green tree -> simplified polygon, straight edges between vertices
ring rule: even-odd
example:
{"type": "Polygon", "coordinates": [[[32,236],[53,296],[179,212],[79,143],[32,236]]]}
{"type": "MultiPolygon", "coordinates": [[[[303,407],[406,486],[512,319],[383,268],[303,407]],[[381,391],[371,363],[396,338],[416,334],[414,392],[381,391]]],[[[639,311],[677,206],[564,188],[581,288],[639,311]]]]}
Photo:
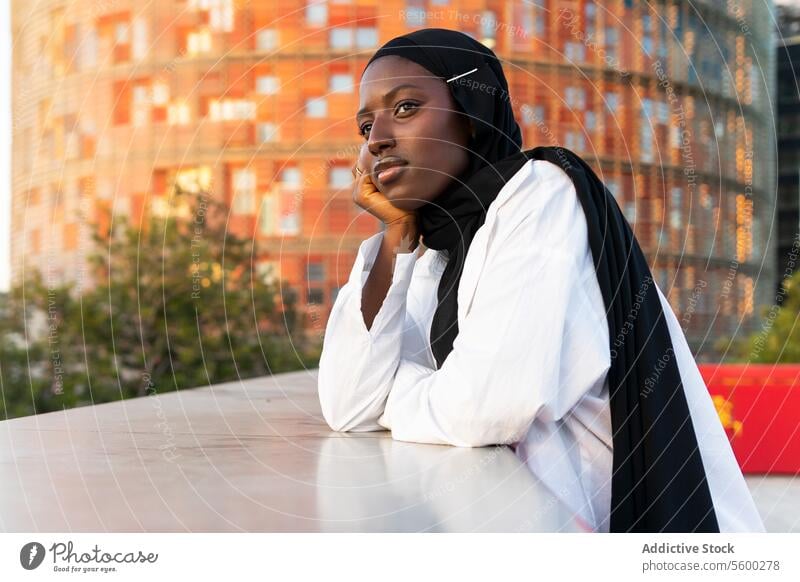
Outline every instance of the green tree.
{"type": "Polygon", "coordinates": [[[0,310],[0,390],[2,394],[0,401],[0,419],[9,418],[31,414],[35,409],[44,407],[48,392],[48,380],[43,373],[42,364],[45,360],[44,342],[38,342],[30,347],[25,344],[26,330],[21,311],[22,287],[17,287],[2,296],[0,310]],[[28,374],[33,369],[34,375],[28,374]]]}
{"type": "Polygon", "coordinates": [[[75,302],[70,293],[71,287],[67,285],[46,286],[40,273],[34,272],[25,283],[12,288],[4,299],[3,308],[0,312],[0,387],[3,396],[0,418],[9,418],[74,406],[80,402],[74,390],[63,391],[66,377],[61,346],[63,337],[60,331],[64,323],[65,314],[70,313],[75,309],[75,302]]]}
{"type": "Polygon", "coordinates": [[[299,327],[293,295],[279,292],[287,286],[265,282],[256,272],[253,240],[230,233],[226,224],[229,209],[206,193],[192,194],[176,190],[167,216],[152,215],[139,227],[126,218],[106,217],[112,228],[96,228],[91,264],[93,285],[76,292],[76,285],[49,286],[39,274],[11,292],[1,326],[4,339],[16,333],[27,340],[5,342],[0,358],[5,417],[128,398],[311,367],[317,364],[320,346],[310,342],[299,327]],[[46,322],[36,338],[18,331],[29,327],[33,312],[46,322]]]}
{"type": "MultiPolygon", "coordinates": [[[[791,277],[785,279],[780,293],[784,300],[778,305],[762,308],[760,328],[755,333],[740,341],[731,343],[730,359],[734,361],[758,363],[800,363],[800,271],[796,271],[791,277]]],[[[719,341],[718,348],[723,349],[730,340],[719,341]]]]}

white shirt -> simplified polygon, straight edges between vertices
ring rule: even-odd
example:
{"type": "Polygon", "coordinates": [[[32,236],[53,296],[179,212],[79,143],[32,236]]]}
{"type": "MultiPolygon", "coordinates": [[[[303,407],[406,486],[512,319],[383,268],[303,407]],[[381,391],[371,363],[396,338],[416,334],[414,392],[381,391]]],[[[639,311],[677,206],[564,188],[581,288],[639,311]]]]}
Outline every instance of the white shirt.
{"type": "MultiPolygon", "coordinates": [[[[488,208],[485,223],[478,229],[468,250],[458,290],[458,335],[442,367],[437,370],[428,338],[437,300],[437,287],[448,256],[434,249],[397,254],[391,285],[369,331],[361,313],[361,293],[380,246],[382,231],[362,242],[347,283],[340,290],[327,323],[317,385],[324,419],[334,431],[365,431],[390,429],[395,440],[469,447],[509,443],[534,474],[571,508],[590,530],[608,532],[611,494],[612,438],[607,379],[610,362],[609,334],[604,305],[588,241],[587,223],[571,180],[560,167],[544,160],[529,160],[505,185],[488,208]]],[[[710,397],[672,309],[659,289],[721,531],[765,531],[710,397]]]]}

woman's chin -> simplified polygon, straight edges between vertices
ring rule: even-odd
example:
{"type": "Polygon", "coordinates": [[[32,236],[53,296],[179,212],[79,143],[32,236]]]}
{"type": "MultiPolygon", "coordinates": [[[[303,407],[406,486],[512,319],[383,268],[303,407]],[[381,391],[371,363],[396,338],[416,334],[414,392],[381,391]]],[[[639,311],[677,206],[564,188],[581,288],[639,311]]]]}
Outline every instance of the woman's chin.
{"type": "Polygon", "coordinates": [[[385,195],[392,205],[399,209],[408,211],[415,210],[424,204],[426,202],[417,196],[416,198],[413,194],[407,192],[405,188],[399,187],[395,189],[390,188],[385,195]]]}

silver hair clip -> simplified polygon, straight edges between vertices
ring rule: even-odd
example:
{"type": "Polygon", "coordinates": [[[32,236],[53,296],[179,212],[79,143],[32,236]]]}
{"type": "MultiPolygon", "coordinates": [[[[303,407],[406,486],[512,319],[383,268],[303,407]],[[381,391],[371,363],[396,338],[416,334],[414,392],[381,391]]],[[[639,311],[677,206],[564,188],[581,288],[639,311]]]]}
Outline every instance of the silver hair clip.
{"type": "Polygon", "coordinates": [[[476,67],[469,71],[456,76],[446,81],[446,83],[448,83],[459,78],[467,75],[473,72],[478,70],[478,68],[476,67]]]}

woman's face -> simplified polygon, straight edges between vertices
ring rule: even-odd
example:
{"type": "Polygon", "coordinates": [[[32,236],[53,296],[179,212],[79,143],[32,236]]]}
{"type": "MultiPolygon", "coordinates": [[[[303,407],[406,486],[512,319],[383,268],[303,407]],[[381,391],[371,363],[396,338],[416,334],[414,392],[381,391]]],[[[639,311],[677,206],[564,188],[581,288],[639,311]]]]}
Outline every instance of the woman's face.
{"type": "Polygon", "coordinates": [[[468,117],[460,113],[444,81],[413,61],[394,55],[377,58],[371,63],[362,76],[359,89],[360,101],[356,123],[366,142],[360,158],[377,189],[400,209],[413,210],[436,198],[456,176],[466,169],[469,159],[468,149],[471,127],[468,117]],[[392,166],[392,170],[382,171],[392,166]]]}

